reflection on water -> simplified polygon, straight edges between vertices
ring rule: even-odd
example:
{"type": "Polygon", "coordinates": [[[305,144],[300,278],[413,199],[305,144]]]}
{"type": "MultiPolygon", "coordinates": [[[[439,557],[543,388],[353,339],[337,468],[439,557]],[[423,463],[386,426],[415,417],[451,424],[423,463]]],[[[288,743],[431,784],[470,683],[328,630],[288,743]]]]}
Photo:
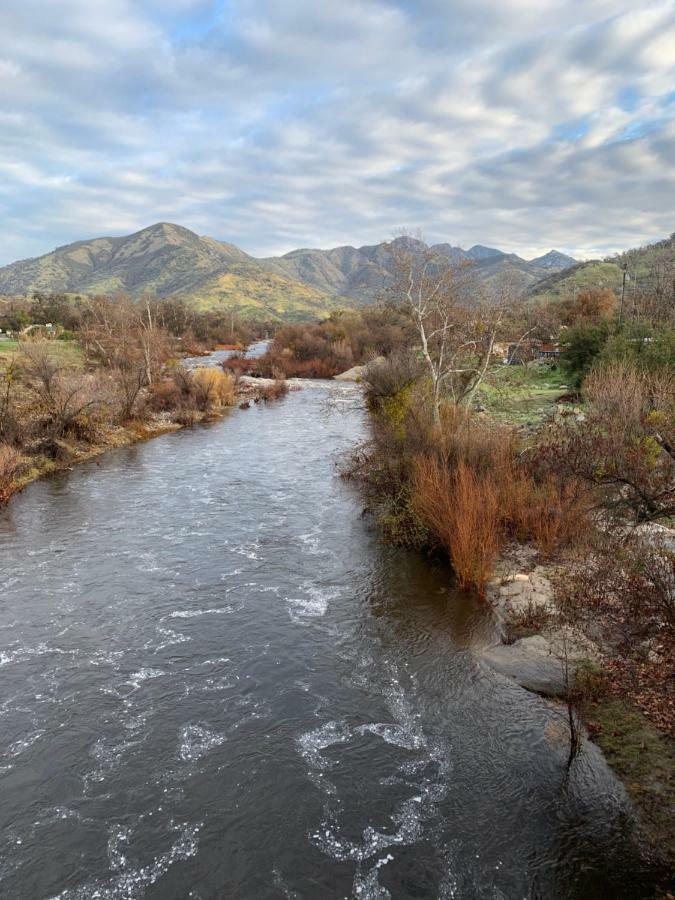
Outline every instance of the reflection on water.
{"type": "Polygon", "coordinates": [[[567,750],[558,714],[546,702],[481,666],[474,649],[494,635],[490,609],[453,590],[446,568],[382,546],[359,514],[358,501],[334,473],[335,458],[364,434],[356,387],[340,385],[340,412],[326,413],[326,387],[314,384],[274,405],[238,411],[216,425],[172,434],[32,486],[0,514],[0,790],[0,895],[21,898],[213,898],[440,897],[625,898],[649,895],[634,852],[624,794],[593,747],[586,747],[568,782],[563,773],[567,750]]]}

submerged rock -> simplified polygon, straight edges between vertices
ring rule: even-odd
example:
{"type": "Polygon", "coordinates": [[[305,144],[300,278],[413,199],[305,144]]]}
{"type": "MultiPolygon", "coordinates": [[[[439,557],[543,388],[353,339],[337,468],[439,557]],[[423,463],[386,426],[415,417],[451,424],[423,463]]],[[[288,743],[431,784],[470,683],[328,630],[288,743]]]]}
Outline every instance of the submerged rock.
{"type": "Polygon", "coordinates": [[[483,660],[497,671],[512,678],[523,687],[534,692],[552,697],[563,696],[573,686],[577,669],[582,662],[598,657],[598,649],[591,641],[566,626],[519,639],[512,644],[501,644],[486,648],[482,653],[483,660]]]}
{"type": "Polygon", "coordinates": [[[567,692],[562,662],[552,655],[549,642],[542,634],[521,639],[510,645],[502,644],[487,648],[482,655],[485,662],[497,671],[512,678],[525,688],[538,693],[553,696],[560,696],[567,692]]]}

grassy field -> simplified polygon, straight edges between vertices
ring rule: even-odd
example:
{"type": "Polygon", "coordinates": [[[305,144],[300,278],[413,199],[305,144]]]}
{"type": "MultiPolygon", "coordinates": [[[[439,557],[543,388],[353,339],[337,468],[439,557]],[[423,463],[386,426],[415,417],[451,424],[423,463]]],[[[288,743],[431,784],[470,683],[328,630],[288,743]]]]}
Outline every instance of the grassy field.
{"type": "Polygon", "coordinates": [[[18,340],[3,338],[5,339],[0,339],[0,351],[6,351],[15,350],[18,346],[18,340]]]}
{"type": "MultiPolygon", "coordinates": [[[[65,341],[51,340],[50,345],[52,351],[58,358],[60,363],[71,367],[80,368],[84,365],[84,357],[82,347],[75,341],[65,341]]],[[[17,352],[20,347],[20,342],[12,340],[2,340],[0,343],[0,365],[6,365],[17,352]]]]}
{"type": "Polygon", "coordinates": [[[533,366],[505,366],[490,378],[484,382],[480,390],[480,401],[490,415],[497,419],[514,424],[537,424],[555,411],[557,397],[566,392],[569,386],[568,377],[559,365],[551,366],[545,364],[533,366]]]}

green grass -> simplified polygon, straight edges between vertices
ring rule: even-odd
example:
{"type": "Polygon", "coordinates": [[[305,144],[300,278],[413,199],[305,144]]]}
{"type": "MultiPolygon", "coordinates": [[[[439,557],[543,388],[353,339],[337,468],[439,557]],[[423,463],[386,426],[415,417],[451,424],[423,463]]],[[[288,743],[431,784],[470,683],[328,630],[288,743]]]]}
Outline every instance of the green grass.
{"type": "Polygon", "coordinates": [[[623,273],[619,264],[613,261],[593,261],[585,265],[572,269],[567,275],[564,271],[546,280],[539,290],[534,289],[530,297],[531,301],[552,300],[557,300],[561,298],[589,288],[609,288],[618,294],[621,289],[623,273]]]}
{"type": "Polygon", "coordinates": [[[479,401],[493,418],[514,424],[536,424],[542,421],[555,410],[557,398],[568,390],[570,383],[569,378],[560,366],[537,365],[535,366],[505,366],[483,383],[479,393],[479,401]]]}
{"type": "Polygon", "coordinates": [[[675,806],[675,761],[674,742],[654,727],[637,711],[620,699],[604,698],[594,703],[584,704],[584,718],[594,732],[593,739],[602,750],[608,762],[621,778],[632,800],[640,812],[643,825],[650,840],[671,862],[675,862],[675,834],[672,828],[672,813],[675,806]]]}
{"type": "MultiPolygon", "coordinates": [[[[50,348],[61,364],[71,367],[80,368],[84,365],[84,353],[80,344],[75,341],[66,341],[52,340],[50,343],[50,348]]],[[[0,341],[0,363],[6,365],[17,352],[20,348],[21,344],[17,341],[9,340],[11,341],[0,341]]]]}

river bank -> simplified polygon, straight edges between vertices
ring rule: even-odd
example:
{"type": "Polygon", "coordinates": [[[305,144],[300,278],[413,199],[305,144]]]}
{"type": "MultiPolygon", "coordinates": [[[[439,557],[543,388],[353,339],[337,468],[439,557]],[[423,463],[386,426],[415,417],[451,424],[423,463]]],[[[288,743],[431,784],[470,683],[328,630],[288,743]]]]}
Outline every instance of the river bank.
{"type": "Polygon", "coordinates": [[[5,503],[34,481],[60,472],[69,471],[76,465],[96,459],[111,450],[127,447],[182,429],[216,422],[226,417],[234,406],[242,404],[247,405],[269,399],[276,382],[272,379],[241,379],[236,386],[235,402],[230,406],[219,408],[214,407],[205,411],[191,410],[189,420],[179,413],[174,416],[170,413],[151,414],[118,426],[108,427],[97,435],[95,442],[63,439],[53,442],[52,452],[55,456],[30,456],[23,471],[15,480],[11,489],[5,497],[5,503]]]}
{"type": "MultiPolygon", "coordinates": [[[[502,555],[490,580],[487,598],[497,613],[500,623],[500,641],[486,648],[481,655],[487,665],[516,681],[522,688],[553,700],[571,704],[579,717],[584,739],[593,741],[602,751],[609,764],[622,781],[637,811],[640,824],[640,838],[647,854],[664,872],[664,887],[669,886],[668,876],[675,866],[675,838],[672,827],[672,815],[675,808],[675,758],[672,733],[655,727],[649,716],[651,709],[636,701],[634,677],[612,678],[616,666],[617,650],[610,640],[608,628],[596,628],[591,636],[583,628],[569,624],[557,601],[556,586],[570,577],[571,566],[560,559],[555,563],[542,561],[534,547],[513,544],[502,555]]],[[[651,680],[659,682],[659,670],[667,661],[654,654],[651,680]]],[[[665,698],[661,695],[656,710],[661,725],[665,698]]]]}
{"type": "MultiPolygon", "coordinates": [[[[226,415],[231,407],[241,403],[255,403],[281,395],[283,391],[273,387],[276,382],[244,378],[235,382],[232,398],[218,397],[209,386],[199,404],[190,401],[188,409],[181,401],[174,409],[169,401],[167,409],[160,411],[153,410],[153,385],[139,390],[133,404],[134,410],[142,410],[142,414],[133,415],[121,424],[104,418],[93,423],[88,412],[81,423],[73,419],[75,427],[70,432],[54,437],[47,433],[40,435],[21,452],[14,452],[10,458],[11,471],[0,471],[0,505],[34,481],[70,469],[74,466],[100,456],[110,450],[128,446],[184,428],[216,421],[226,415]],[[86,432],[86,438],[79,435],[80,430],[86,432]]],[[[219,369],[223,360],[239,351],[226,346],[204,356],[184,357],[180,363],[190,374],[201,368],[219,369]]],[[[265,352],[268,342],[262,341],[251,345],[246,351],[247,357],[254,358],[265,352]]],[[[67,386],[62,397],[58,398],[64,414],[77,389],[67,386]]],[[[76,368],[81,371],[82,363],[81,355],[68,346],[69,356],[76,360],[76,368]]],[[[104,395],[109,386],[104,384],[101,389],[103,394],[102,403],[110,402],[104,395]]],[[[93,409],[97,401],[95,392],[87,406],[93,409]]],[[[63,348],[56,344],[59,359],[63,356],[63,348]]],[[[7,398],[12,381],[8,381],[7,398]]],[[[7,410],[3,408],[0,412],[6,416],[7,410]]]]}
{"type": "Polygon", "coordinates": [[[392,359],[367,372],[366,398],[370,414],[370,436],[347,465],[346,475],[356,481],[384,538],[397,546],[445,554],[459,582],[496,612],[500,625],[496,639],[480,648],[481,662],[529,693],[556,703],[573,768],[578,745],[601,748],[631,797],[641,823],[641,844],[659,872],[670,871],[675,860],[672,826],[674,794],[672,643],[673,547],[640,539],[641,531],[654,537],[668,530],[652,522],[634,529],[635,521],[651,521],[672,496],[671,463],[662,435],[649,432],[655,422],[668,423],[668,391],[664,388],[657,411],[649,386],[661,376],[639,374],[627,367],[593,375],[583,409],[555,406],[536,422],[530,409],[525,422],[510,414],[508,385],[493,408],[476,410],[446,402],[435,417],[423,377],[415,377],[414,360],[392,359]]]}

